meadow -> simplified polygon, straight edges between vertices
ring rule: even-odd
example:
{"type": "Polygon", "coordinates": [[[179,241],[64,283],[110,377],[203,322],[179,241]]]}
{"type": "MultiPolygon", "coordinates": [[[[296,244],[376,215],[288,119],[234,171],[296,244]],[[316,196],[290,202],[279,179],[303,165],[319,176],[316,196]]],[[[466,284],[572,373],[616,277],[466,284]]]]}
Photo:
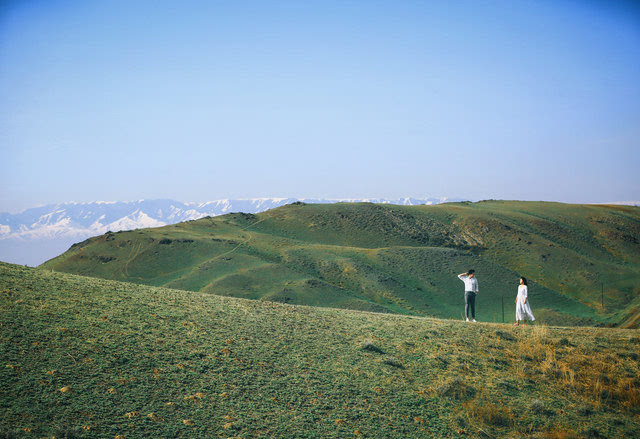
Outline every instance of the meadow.
{"type": "Polygon", "coordinates": [[[632,207],[490,200],[476,203],[450,203],[431,206],[402,206],[361,203],[341,203],[330,205],[296,203],[255,215],[236,213],[157,228],[105,234],[74,245],[68,252],[40,266],[47,269],[123,281],[253,299],[264,299],[276,302],[446,318],[462,318],[463,287],[456,275],[474,267],[479,280],[478,317],[482,321],[503,322],[512,320],[519,275],[529,278],[530,301],[539,320],[549,325],[615,325],[638,328],[640,318],[640,208],[632,207]]]}
{"type": "MultiPolygon", "coordinates": [[[[0,263],[0,437],[115,438],[163,437],[170,438],[218,437],[225,438],[292,437],[318,438],[373,437],[522,437],[527,438],[640,437],[640,331],[616,328],[531,326],[519,327],[496,323],[468,324],[455,320],[287,304],[266,300],[252,300],[94,278],[0,263]]],[[[134,265],[129,267],[129,275],[136,273],[134,265]]]]}

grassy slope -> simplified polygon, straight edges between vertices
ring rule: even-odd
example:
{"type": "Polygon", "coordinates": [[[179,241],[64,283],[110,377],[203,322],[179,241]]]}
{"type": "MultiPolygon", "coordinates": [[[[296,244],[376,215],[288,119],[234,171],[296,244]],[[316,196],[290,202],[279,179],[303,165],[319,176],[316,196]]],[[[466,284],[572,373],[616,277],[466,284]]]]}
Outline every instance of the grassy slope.
{"type": "Polygon", "coordinates": [[[234,214],[158,228],[104,235],[84,242],[42,266],[51,269],[120,280],[249,298],[265,298],[273,301],[443,317],[461,317],[462,285],[454,275],[472,266],[477,270],[481,288],[478,305],[482,320],[501,321],[501,301],[504,297],[507,319],[514,314],[513,300],[519,274],[531,279],[531,301],[535,312],[547,323],[579,324],[603,322],[637,322],[640,299],[640,208],[631,207],[572,205],[554,203],[491,201],[412,207],[368,204],[290,205],[256,215],[234,214]],[[605,310],[600,307],[602,283],[605,287],[605,310]]]}
{"type": "Polygon", "coordinates": [[[470,325],[461,322],[254,301],[89,278],[0,263],[0,375],[0,436],[37,437],[54,434],[60,437],[271,437],[576,437],[581,436],[632,437],[640,435],[639,331],[621,329],[521,327],[485,323],[470,325]]]}

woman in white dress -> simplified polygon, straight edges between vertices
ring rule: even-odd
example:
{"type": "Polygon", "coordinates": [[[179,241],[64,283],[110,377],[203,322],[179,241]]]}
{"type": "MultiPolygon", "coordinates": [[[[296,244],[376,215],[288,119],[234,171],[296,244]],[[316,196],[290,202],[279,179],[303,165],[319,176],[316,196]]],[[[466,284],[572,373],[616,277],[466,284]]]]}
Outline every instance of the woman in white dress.
{"type": "Polygon", "coordinates": [[[517,297],[515,301],[516,305],[516,321],[513,325],[519,325],[519,321],[524,321],[524,325],[526,325],[526,320],[534,321],[535,319],[531,310],[528,299],[528,292],[527,281],[525,277],[521,277],[519,283],[517,297]]]}

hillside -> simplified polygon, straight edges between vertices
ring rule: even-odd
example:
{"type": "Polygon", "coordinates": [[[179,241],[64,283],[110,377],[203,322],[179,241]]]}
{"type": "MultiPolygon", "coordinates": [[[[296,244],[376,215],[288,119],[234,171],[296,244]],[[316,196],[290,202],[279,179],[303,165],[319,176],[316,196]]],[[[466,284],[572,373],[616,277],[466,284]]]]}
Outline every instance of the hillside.
{"type": "Polygon", "coordinates": [[[255,299],[395,313],[460,318],[462,313],[462,285],[455,275],[472,267],[477,271],[480,287],[477,306],[481,321],[502,321],[502,302],[507,320],[512,319],[518,276],[526,276],[530,281],[531,304],[539,320],[551,324],[597,324],[625,322],[637,328],[640,303],[640,208],[625,206],[577,205],[535,202],[488,201],[475,203],[450,203],[431,206],[401,206],[364,203],[323,205],[296,203],[258,214],[231,214],[158,228],[106,234],[73,246],[64,254],[44,264],[42,268],[125,281],[255,299]]]}
{"type": "Polygon", "coordinates": [[[88,438],[191,437],[525,437],[638,437],[640,433],[639,331],[621,329],[528,327],[481,323],[469,325],[462,322],[274,303],[109,281],[0,263],[0,354],[2,381],[0,392],[0,437],[84,437],[88,438]]]}
{"type": "Polygon", "coordinates": [[[443,203],[447,198],[417,198],[406,197],[393,200],[379,198],[355,200],[278,198],[229,199],[221,199],[204,202],[184,202],[168,199],[142,200],[126,202],[74,202],[54,204],[32,208],[16,213],[0,212],[0,260],[7,262],[35,266],[64,252],[72,244],[109,231],[133,230],[138,228],[157,227],[200,218],[207,216],[215,216],[233,212],[257,213],[298,201],[314,203],[333,203],[343,201],[364,201],[408,205],[443,203]]]}

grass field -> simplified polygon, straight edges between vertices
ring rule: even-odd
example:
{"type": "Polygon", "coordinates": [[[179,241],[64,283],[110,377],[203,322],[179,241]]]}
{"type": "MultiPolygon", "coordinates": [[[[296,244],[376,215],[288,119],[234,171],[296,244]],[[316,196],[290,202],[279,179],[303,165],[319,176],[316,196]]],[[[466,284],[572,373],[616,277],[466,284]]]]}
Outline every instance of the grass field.
{"type": "Polygon", "coordinates": [[[203,293],[111,281],[0,263],[0,437],[165,438],[220,437],[224,438],[293,437],[323,438],[372,437],[556,437],[640,437],[640,331],[599,328],[516,327],[489,323],[467,324],[457,321],[283,304],[265,300],[246,300],[203,293]]]}
{"type": "Polygon", "coordinates": [[[44,264],[43,268],[110,279],[278,302],[459,319],[462,313],[463,287],[455,275],[474,267],[480,283],[478,310],[481,321],[502,322],[502,302],[507,320],[512,318],[519,275],[530,279],[530,301],[539,319],[548,324],[577,325],[620,324],[637,328],[640,323],[640,208],[624,206],[597,206],[539,202],[489,201],[474,203],[454,203],[431,206],[398,206],[363,203],[322,205],[296,203],[256,215],[232,214],[158,228],[106,234],[73,246],[68,252],[44,264]]]}

